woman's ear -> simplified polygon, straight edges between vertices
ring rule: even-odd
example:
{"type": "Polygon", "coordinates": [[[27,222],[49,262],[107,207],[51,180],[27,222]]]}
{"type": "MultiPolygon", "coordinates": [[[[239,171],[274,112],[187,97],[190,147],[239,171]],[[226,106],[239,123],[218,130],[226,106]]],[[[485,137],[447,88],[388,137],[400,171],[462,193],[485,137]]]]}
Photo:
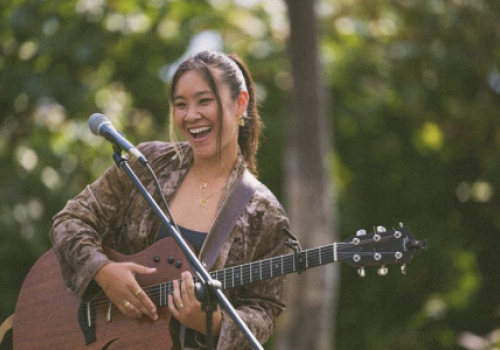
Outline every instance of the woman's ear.
{"type": "Polygon", "coordinates": [[[237,99],[238,109],[237,107],[238,112],[237,115],[240,116],[244,114],[247,110],[249,101],[249,96],[248,92],[244,90],[245,91],[241,91],[237,99]]]}

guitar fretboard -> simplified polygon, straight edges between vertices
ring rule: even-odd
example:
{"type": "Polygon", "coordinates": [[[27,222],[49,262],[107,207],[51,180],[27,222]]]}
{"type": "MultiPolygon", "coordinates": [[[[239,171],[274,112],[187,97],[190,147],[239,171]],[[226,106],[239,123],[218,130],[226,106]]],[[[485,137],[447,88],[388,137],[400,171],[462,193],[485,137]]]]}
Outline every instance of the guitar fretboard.
{"type": "MultiPolygon", "coordinates": [[[[277,257],[256,261],[241,265],[210,272],[211,277],[221,283],[223,290],[248,284],[308,269],[337,261],[336,244],[331,244],[325,246],[304,250],[296,254],[292,253],[287,254],[277,257]]],[[[167,296],[173,292],[173,284],[171,280],[151,287],[151,294],[159,296],[157,302],[159,307],[163,307],[167,306],[167,296]]],[[[195,275],[194,279],[195,283],[200,282],[199,278],[195,275]]]]}

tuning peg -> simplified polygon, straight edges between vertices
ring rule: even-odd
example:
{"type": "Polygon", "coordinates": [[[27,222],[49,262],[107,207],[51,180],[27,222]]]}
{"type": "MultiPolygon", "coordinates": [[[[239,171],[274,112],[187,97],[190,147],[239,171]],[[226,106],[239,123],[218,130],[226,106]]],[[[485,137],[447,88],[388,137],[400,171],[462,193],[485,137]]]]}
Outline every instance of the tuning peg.
{"type": "Polygon", "coordinates": [[[356,232],[356,236],[362,236],[366,235],[367,232],[365,231],[367,230],[361,229],[356,232]]]}
{"type": "Polygon", "coordinates": [[[385,233],[387,231],[385,227],[383,226],[377,226],[376,230],[378,234],[379,233],[385,233]]]}
{"type": "Polygon", "coordinates": [[[360,267],[358,270],[358,275],[362,278],[366,277],[365,276],[365,271],[364,267],[360,267]]]}
{"type": "Polygon", "coordinates": [[[388,268],[383,265],[377,270],[377,271],[380,276],[384,276],[387,275],[388,271],[388,268]]]}
{"type": "Polygon", "coordinates": [[[408,265],[405,264],[401,265],[400,270],[403,275],[406,275],[407,271],[407,266],[408,265]]]}

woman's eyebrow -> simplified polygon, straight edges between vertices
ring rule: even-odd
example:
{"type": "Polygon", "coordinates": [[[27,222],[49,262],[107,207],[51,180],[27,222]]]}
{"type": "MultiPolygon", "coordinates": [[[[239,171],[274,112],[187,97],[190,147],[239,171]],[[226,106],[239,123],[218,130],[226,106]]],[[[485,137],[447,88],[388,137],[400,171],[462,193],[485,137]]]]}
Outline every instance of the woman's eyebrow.
{"type": "MultiPolygon", "coordinates": [[[[194,94],[194,98],[197,98],[203,95],[210,94],[211,96],[212,92],[208,90],[203,90],[205,91],[200,91],[194,94]]],[[[178,99],[182,99],[185,98],[184,96],[180,95],[174,95],[174,100],[178,99]]]]}

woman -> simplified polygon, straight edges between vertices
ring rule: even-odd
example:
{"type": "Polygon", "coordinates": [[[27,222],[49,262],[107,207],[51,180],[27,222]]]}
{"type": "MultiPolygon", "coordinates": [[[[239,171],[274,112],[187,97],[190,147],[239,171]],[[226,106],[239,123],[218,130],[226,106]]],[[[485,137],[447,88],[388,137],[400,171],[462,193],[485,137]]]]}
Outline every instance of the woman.
{"type": "MultiPolygon", "coordinates": [[[[216,233],[210,231],[222,204],[245,169],[256,172],[256,154],[261,123],[257,110],[253,82],[247,68],[236,56],[204,51],[183,61],[173,76],[170,95],[171,103],[171,138],[180,132],[186,141],[173,143],[153,142],[138,145],[160,180],[163,194],[168,202],[172,215],[182,234],[193,246],[198,255],[203,249],[203,242],[216,233]]],[[[97,283],[121,312],[132,318],[147,316],[154,320],[158,318],[156,307],[136,281],[135,274],[152,274],[155,270],[131,263],[118,263],[109,260],[102,250],[103,244],[126,255],[139,252],[166,235],[159,221],[131,182],[117,167],[113,166],[65,207],[53,220],[51,236],[67,285],[79,296],[83,298],[92,280],[97,283]]],[[[220,251],[212,270],[233,266],[284,254],[285,250],[282,228],[288,226],[288,220],[281,206],[271,192],[261,184],[253,194],[220,251]]],[[[284,308],[283,297],[283,276],[226,290],[225,294],[258,340],[263,343],[268,339],[274,327],[275,319],[284,308]]],[[[181,324],[181,339],[174,339],[177,347],[202,348],[202,336],[206,334],[206,318],[194,293],[192,274],[184,271],[181,284],[174,282],[174,290],[168,306],[173,318],[181,324]]],[[[228,314],[219,308],[213,315],[213,326],[218,349],[247,349],[250,345],[228,314]]],[[[130,164],[149,192],[154,193],[154,184],[143,167],[131,159],[130,164]]]]}

